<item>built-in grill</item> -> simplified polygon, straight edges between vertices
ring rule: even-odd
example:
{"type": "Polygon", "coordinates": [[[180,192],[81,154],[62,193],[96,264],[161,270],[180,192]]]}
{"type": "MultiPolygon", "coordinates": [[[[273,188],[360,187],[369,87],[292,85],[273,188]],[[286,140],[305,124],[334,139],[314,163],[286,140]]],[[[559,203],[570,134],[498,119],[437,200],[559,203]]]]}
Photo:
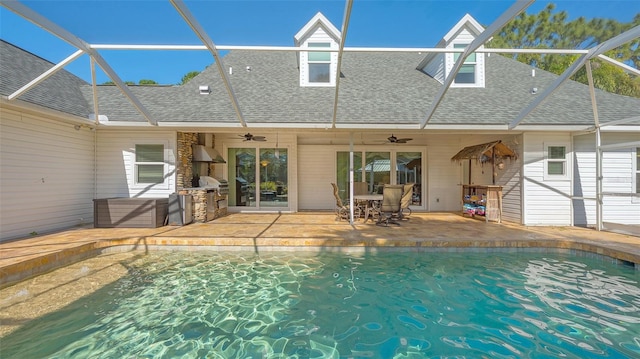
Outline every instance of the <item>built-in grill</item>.
{"type": "Polygon", "coordinates": [[[229,191],[228,181],[224,179],[219,179],[207,176],[201,176],[199,180],[199,185],[208,191],[216,191],[219,195],[224,196],[228,195],[229,191]]]}
{"type": "Polygon", "coordinates": [[[221,216],[226,215],[227,207],[227,196],[229,192],[228,181],[223,179],[218,179],[207,176],[201,176],[199,180],[200,187],[206,190],[206,221],[209,221],[221,216]]]}

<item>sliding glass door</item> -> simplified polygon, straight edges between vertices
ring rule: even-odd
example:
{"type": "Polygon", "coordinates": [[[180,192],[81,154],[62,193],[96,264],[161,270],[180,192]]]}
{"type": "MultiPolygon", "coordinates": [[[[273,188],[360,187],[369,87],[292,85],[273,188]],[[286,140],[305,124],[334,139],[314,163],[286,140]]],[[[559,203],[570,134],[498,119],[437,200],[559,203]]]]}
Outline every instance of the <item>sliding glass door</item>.
{"type": "MultiPolygon", "coordinates": [[[[415,206],[423,206],[422,194],[423,160],[422,152],[414,151],[354,151],[354,182],[367,182],[369,193],[381,193],[385,184],[397,184],[414,183],[414,191],[411,204],[415,206]]],[[[340,192],[340,197],[346,201],[349,196],[349,152],[340,150],[337,154],[336,169],[336,179],[340,192]]]]}
{"type": "Polygon", "coordinates": [[[271,208],[285,208],[289,207],[288,198],[288,154],[286,148],[229,148],[228,154],[229,206],[236,207],[271,208]]]}
{"type": "Polygon", "coordinates": [[[411,205],[418,206],[422,206],[422,152],[397,152],[396,155],[397,168],[396,175],[396,183],[399,184],[414,183],[411,205]]]}

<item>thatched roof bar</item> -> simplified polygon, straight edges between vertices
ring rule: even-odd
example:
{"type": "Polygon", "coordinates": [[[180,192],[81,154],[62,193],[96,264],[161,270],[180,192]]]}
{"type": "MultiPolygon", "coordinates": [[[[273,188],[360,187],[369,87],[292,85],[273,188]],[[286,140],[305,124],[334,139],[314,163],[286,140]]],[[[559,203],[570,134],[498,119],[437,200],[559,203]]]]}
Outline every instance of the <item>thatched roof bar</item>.
{"type": "Polygon", "coordinates": [[[480,161],[483,155],[491,159],[494,153],[496,158],[517,158],[517,153],[507,146],[503,144],[501,140],[465,147],[450,159],[453,161],[458,161],[470,159],[474,159],[480,161]]]}

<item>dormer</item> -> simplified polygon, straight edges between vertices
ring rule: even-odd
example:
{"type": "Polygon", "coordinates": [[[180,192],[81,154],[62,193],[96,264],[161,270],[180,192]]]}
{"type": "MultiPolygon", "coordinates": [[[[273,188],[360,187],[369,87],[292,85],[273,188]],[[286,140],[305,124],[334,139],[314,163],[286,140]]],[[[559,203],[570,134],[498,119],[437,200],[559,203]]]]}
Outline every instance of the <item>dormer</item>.
{"type": "Polygon", "coordinates": [[[300,51],[298,55],[298,65],[300,73],[300,86],[305,87],[335,87],[338,56],[339,43],[341,36],[340,31],[332,24],[328,20],[324,15],[318,13],[294,36],[294,42],[296,47],[313,49],[325,49],[328,51],[300,51]]]}
{"type": "MultiPolygon", "coordinates": [[[[444,37],[435,47],[450,49],[463,49],[485,30],[471,15],[466,14],[444,37]]],[[[462,87],[469,88],[485,86],[485,58],[484,53],[472,53],[465,60],[450,87],[462,87]]],[[[443,84],[461,53],[431,53],[419,64],[418,69],[424,72],[443,84]]],[[[485,48],[482,45],[480,49],[485,48]]]]}

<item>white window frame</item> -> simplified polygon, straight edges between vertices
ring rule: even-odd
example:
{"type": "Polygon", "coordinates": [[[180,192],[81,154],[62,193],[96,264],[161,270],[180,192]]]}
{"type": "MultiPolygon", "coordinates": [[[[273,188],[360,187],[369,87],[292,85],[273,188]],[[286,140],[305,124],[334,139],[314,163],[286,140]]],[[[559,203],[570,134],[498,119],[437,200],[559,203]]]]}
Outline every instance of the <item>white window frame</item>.
{"type": "Polygon", "coordinates": [[[169,189],[168,165],[168,152],[170,150],[168,141],[163,141],[151,140],[149,141],[136,141],[133,147],[132,156],[132,162],[133,166],[132,175],[132,188],[137,189],[153,187],[160,189],[169,189]],[[136,150],[138,145],[158,145],[163,147],[163,162],[138,162],[136,150]],[[163,181],[155,183],[147,182],[138,182],[138,165],[162,165],[163,170],[162,171],[163,181]]]}
{"type": "MultiPolygon", "coordinates": [[[[479,82],[478,81],[478,66],[479,68],[478,60],[478,56],[480,55],[474,52],[467,57],[464,61],[462,65],[461,70],[465,65],[469,66],[469,65],[473,66],[473,78],[474,78],[473,82],[463,83],[456,82],[455,77],[452,86],[459,87],[477,87],[479,82]],[[473,55],[474,61],[470,61],[469,58],[473,55]]],[[[452,45],[454,49],[464,48],[470,44],[464,43],[455,43],[452,45]]],[[[453,53],[453,62],[454,65],[461,53],[453,53]]],[[[455,75],[458,76],[459,72],[455,75]]]]}
{"type": "Polygon", "coordinates": [[[322,44],[326,45],[327,52],[329,55],[329,60],[310,60],[311,54],[316,52],[304,52],[304,60],[303,58],[304,67],[301,71],[301,85],[309,87],[335,87],[335,82],[336,60],[334,53],[334,43],[330,41],[315,40],[306,42],[306,47],[317,49],[319,47],[314,47],[313,44],[322,44]],[[327,64],[329,67],[329,82],[312,82],[310,76],[311,64],[327,64]]]}
{"type": "Polygon", "coordinates": [[[544,174],[543,178],[546,180],[570,180],[570,163],[569,159],[571,150],[570,149],[570,145],[567,143],[555,142],[557,143],[544,143],[544,174]],[[548,149],[552,147],[563,147],[565,152],[564,155],[564,159],[554,158],[550,158],[548,149]],[[559,162],[563,164],[564,174],[549,174],[549,163],[557,163],[559,162]]]}

